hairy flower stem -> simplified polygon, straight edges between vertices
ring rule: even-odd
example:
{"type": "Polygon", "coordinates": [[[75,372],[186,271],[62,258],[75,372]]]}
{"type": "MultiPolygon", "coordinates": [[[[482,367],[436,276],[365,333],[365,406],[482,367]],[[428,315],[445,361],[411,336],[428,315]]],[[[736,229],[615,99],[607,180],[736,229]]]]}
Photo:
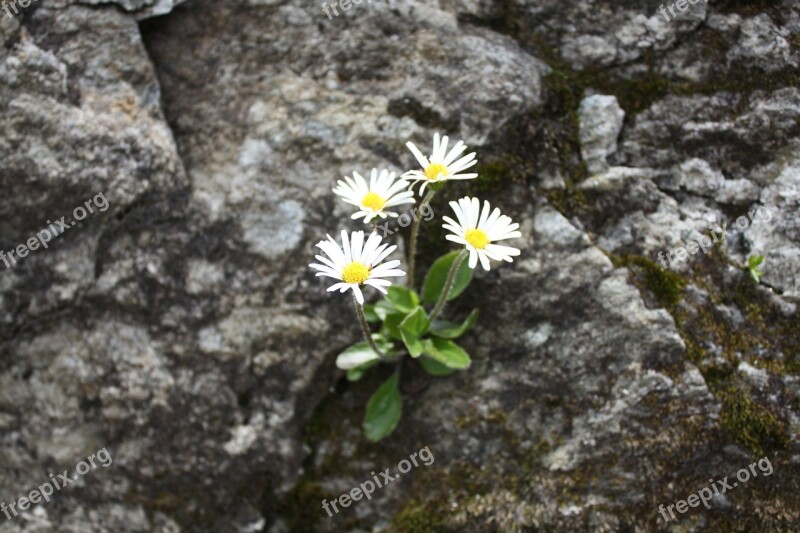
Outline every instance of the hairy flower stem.
{"type": "Polygon", "coordinates": [[[367,343],[378,356],[384,359],[385,354],[378,348],[372,337],[371,331],[367,321],[362,307],[357,300],[355,294],[353,294],[353,301],[354,309],[362,330],[363,335],[367,343]]]}
{"type": "Polygon", "coordinates": [[[441,312],[446,302],[459,269],[468,254],[468,250],[462,250],[453,262],[447,276],[446,281],[438,300],[428,320],[432,322],[441,312]]]}
{"type": "MultiPolygon", "coordinates": [[[[407,277],[409,289],[414,290],[415,274],[415,259],[416,247],[419,230],[419,218],[415,216],[411,229],[411,233],[408,252],[408,270],[407,277]]],[[[436,192],[430,189],[420,204],[418,211],[421,213],[424,211],[425,206],[429,204],[436,192]]]]}

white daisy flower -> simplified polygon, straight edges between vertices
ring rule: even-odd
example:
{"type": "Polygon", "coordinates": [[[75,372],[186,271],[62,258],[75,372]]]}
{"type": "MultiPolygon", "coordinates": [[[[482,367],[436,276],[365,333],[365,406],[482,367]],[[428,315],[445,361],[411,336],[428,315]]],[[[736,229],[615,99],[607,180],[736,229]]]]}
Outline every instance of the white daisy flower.
{"type": "Polygon", "coordinates": [[[341,281],[326,289],[330,292],[338,289],[342,293],[351,288],[359,304],[363,305],[364,301],[361,289],[362,285],[370,285],[385,294],[389,292],[384,288],[393,284],[388,280],[382,278],[404,276],[406,272],[396,269],[400,264],[400,260],[393,260],[380,264],[384,259],[396,249],[396,245],[381,244],[381,237],[374,231],[365,242],[363,231],[355,231],[348,237],[347,230],[341,232],[343,245],[341,248],[330,235],[326,235],[328,240],[320,241],[316,246],[322,250],[327,257],[320,255],[314,257],[323,264],[311,263],[309,267],[319,271],[316,275],[330,277],[341,281]]]}
{"type": "Polygon", "coordinates": [[[467,148],[463,141],[458,141],[448,153],[447,149],[449,140],[447,136],[440,137],[439,133],[434,133],[433,148],[430,158],[426,158],[412,142],[405,144],[413,154],[421,166],[422,170],[413,170],[405,173],[402,177],[416,181],[424,181],[420,190],[420,194],[428,184],[436,183],[449,180],[461,180],[472,179],[478,176],[478,173],[461,174],[461,172],[473,166],[477,163],[474,152],[457,159],[467,148]]]}
{"type": "Polygon", "coordinates": [[[374,218],[398,217],[397,213],[385,210],[396,205],[415,203],[413,191],[407,190],[409,183],[402,178],[395,180],[395,173],[383,169],[379,175],[377,169],[372,169],[369,185],[358,172],[353,172],[353,178],[347,177],[337,182],[337,187],[333,188],[334,193],[342,197],[345,202],[360,208],[351,218],[355,219],[363,217],[366,224],[374,218]]]}
{"type": "Polygon", "coordinates": [[[510,217],[501,214],[499,209],[495,208],[490,215],[490,205],[488,201],[484,202],[483,211],[480,210],[480,204],[477,198],[463,197],[457,203],[453,201],[449,203],[456,215],[458,222],[447,216],[442,217],[445,222],[443,228],[451,231],[453,235],[446,235],[446,239],[464,245],[469,252],[469,267],[474,269],[479,259],[484,269],[488,271],[490,268],[489,259],[512,262],[512,257],[520,255],[520,250],[512,247],[494,244],[494,242],[507,239],[521,237],[518,223],[513,223],[510,217]]]}

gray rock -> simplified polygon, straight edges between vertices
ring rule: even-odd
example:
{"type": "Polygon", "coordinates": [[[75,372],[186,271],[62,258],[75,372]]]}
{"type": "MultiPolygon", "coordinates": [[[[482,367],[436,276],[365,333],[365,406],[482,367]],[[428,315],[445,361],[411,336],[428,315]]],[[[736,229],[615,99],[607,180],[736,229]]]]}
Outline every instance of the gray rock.
{"type": "MultiPolygon", "coordinates": [[[[800,91],[797,86],[799,17],[791,0],[770,3],[698,3],[668,22],[655,6],[558,0],[361,2],[328,19],[320,4],[261,0],[226,2],[37,0],[20,18],[0,17],[0,179],[8,201],[0,203],[0,248],[6,253],[103,192],[107,205],[73,226],[53,231],[53,240],[0,273],[0,502],[11,502],[105,447],[114,463],[91,471],[56,496],[1,524],[2,531],[326,531],[649,530],[661,526],[658,505],[669,505],[767,455],[775,472],[713,500],[714,513],[696,508],[669,526],[688,531],[717,530],[790,531],[798,514],[800,407],[797,350],[800,172],[800,91]],[[408,139],[426,147],[435,131],[464,139],[478,153],[480,180],[450,185],[434,201],[437,222],[448,210],[446,200],[466,194],[487,198],[521,224],[520,258],[475,274],[470,290],[445,309],[452,319],[481,308],[478,326],[459,341],[473,356],[469,371],[431,380],[412,362],[403,368],[404,417],[392,437],[373,445],[360,432],[364,406],[389,369],[373,370],[360,382],[348,383],[334,365],[335,355],[360,338],[347,299],[332,293],[307,268],[323,235],[360,227],[329,191],[339,177],[377,167],[401,172],[416,164],[403,145],[408,139]],[[427,445],[436,458],[328,519],[321,502],[335,498],[427,445]],[[710,226],[730,232],[716,244],[664,265],[658,256],[701,240],[710,226]],[[751,280],[743,265],[752,254],[765,254],[761,285],[751,280]]],[[[418,266],[423,269],[443,251],[435,222],[424,224],[418,266]]],[[[392,236],[403,250],[406,228],[392,236]]]]}
{"type": "Polygon", "coordinates": [[[615,153],[617,149],[617,139],[621,131],[625,114],[614,96],[594,95],[586,98],[582,101],[579,109],[581,154],[591,174],[602,172],[608,168],[607,158],[615,153]]]}
{"type": "Polygon", "coordinates": [[[681,163],[678,169],[679,179],[680,186],[688,191],[699,195],[714,196],[723,186],[725,179],[721,172],[713,170],[707,161],[700,159],[692,159],[681,163]]]}
{"type": "Polygon", "coordinates": [[[783,295],[796,300],[800,295],[800,277],[797,269],[800,259],[800,219],[797,214],[800,207],[800,160],[795,159],[786,163],[771,185],[762,189],[760,201],[763,205],[755,210],[754,223],[745,230],[744,239],[748,254],[757,255],[765,255],[765,261],[762,267],[765,282],[780,290],[783,295]]]}
{"type": "Polygon", "coordinates": [[[752,64],[769,72],[780,70],[790,66],[796,68],[800,61],[800,53],[794,51],[786,38],[791,38],[791,31],[787,28],[777,26],[768,14],[760,14],[755,17],[743,20],[738,25],[741,35],[738,43],[728,51],[727,57],[730,62],[740,60],[752,64]]]}

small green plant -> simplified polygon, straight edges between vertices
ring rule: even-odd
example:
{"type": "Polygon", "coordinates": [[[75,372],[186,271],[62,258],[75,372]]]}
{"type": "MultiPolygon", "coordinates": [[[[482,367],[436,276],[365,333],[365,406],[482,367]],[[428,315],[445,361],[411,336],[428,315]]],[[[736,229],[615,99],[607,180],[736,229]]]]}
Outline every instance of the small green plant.
{"type": "Polygon", "coordinates": [[[749,272],[752,278],[756,283],[760,283],[760,279],[762,272],[757,268],[764,262],[765,256],[763,255],[753,255],[748,258],[746,270],[749,272]]]}
{"type": "MultiPolygon", "coordinates": [[[[402,415],[402,398],[399,387],[403,359],[410,356],[428,374],[439,378],[470,367],[471,360],[467,351],[455,341],[472,328],[478,319],[478,309],[455,322],[441,317],[445,304],[466,291],[478,262],[488,272],[491,260],[511,261],[521,251],[495,242],[522,236],[518,225],[487,202],[482,206],[477,198],[465,197],[449,203],[456,218],[443,217],[446,239],[457,244],[462,249],[445,253],[431,264],[420,291],[414,283],[415,251],[420,225],[416,215],[410,231],[407,284],[403,288],[385,278],[405,276],[398,260],[383,261],[398,247],[387,243],[374,231],[367,237],[363,231],[341,232],[342,245],[329,236],[317,245],[323,252],[310,267],[318,271],[317,276],[325,276],[338,280],[327,291],[352,291],[355,314],[365,340],[348,348],[337,357],[336,365],[347,372],[347,380],[358,381],[372,368],[380,364],[394,365],[395,370],[367,402],[363,425],[364,434],[370,441],[379,441],[394,431],[402,415]],[[370,285],[386,296],[375,304],[365,304],[362,288],[370,285]],[[379,324],[374,333],[370,324],[379,324]]],[[[476,164],[474,153],[459,157],[467,148],[461,140],[447,152],[448,138],[434,134],[432,154],[426,158],[412,142],[407,145],[420,164],[421,169],[409,171],[396,180],[393,172],[373,170],[369,183],[357,173],[338,182],[333,192],[358,209],[352,216],[367,223],[376,218],[397,217],[388,208],[398,205],[416,203],[411,185],[421,181],[420,195],[429,188],[419,206],[424,213],[434,195],[444,187],[447,180],[474,179],[478,174],[463,174],[465,170],[476,164]]]]}

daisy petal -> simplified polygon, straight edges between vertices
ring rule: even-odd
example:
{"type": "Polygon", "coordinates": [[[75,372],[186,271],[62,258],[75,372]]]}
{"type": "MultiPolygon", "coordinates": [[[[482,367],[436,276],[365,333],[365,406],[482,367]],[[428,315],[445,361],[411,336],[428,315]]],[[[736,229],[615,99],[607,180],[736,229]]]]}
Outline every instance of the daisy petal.
{"type": "Polygon", "coordinates": [[[364,302],[364,299],[363,294],[359,287],[356,285],[352,285],[352,291],[354,292],[356,299],[359,304],[363,306],[364,302]]]}
{"type": "Polygon", "coordinates": [[[430,165],[429,161],[419,150],[412,142],[407,142],[406,145],[407,147],[412,153],[420,164],[421,168],[425,168],[430,165]]]}
{"type": "Polygon", "coordinates": [[[481,263],[481,264],[485,271],[489,271],[490,269],[490,264],[488,256],[482,251],[481,251],[477,253],[481,263]]]}
{"type": "Polygon", "coordinates": [[[469,257],[468,264],[469,268],[474,269],[477,264],[478,256],[477,258],[478,255],[475,249],[470,246],[469,249],[470,256],[469,257]]]}

